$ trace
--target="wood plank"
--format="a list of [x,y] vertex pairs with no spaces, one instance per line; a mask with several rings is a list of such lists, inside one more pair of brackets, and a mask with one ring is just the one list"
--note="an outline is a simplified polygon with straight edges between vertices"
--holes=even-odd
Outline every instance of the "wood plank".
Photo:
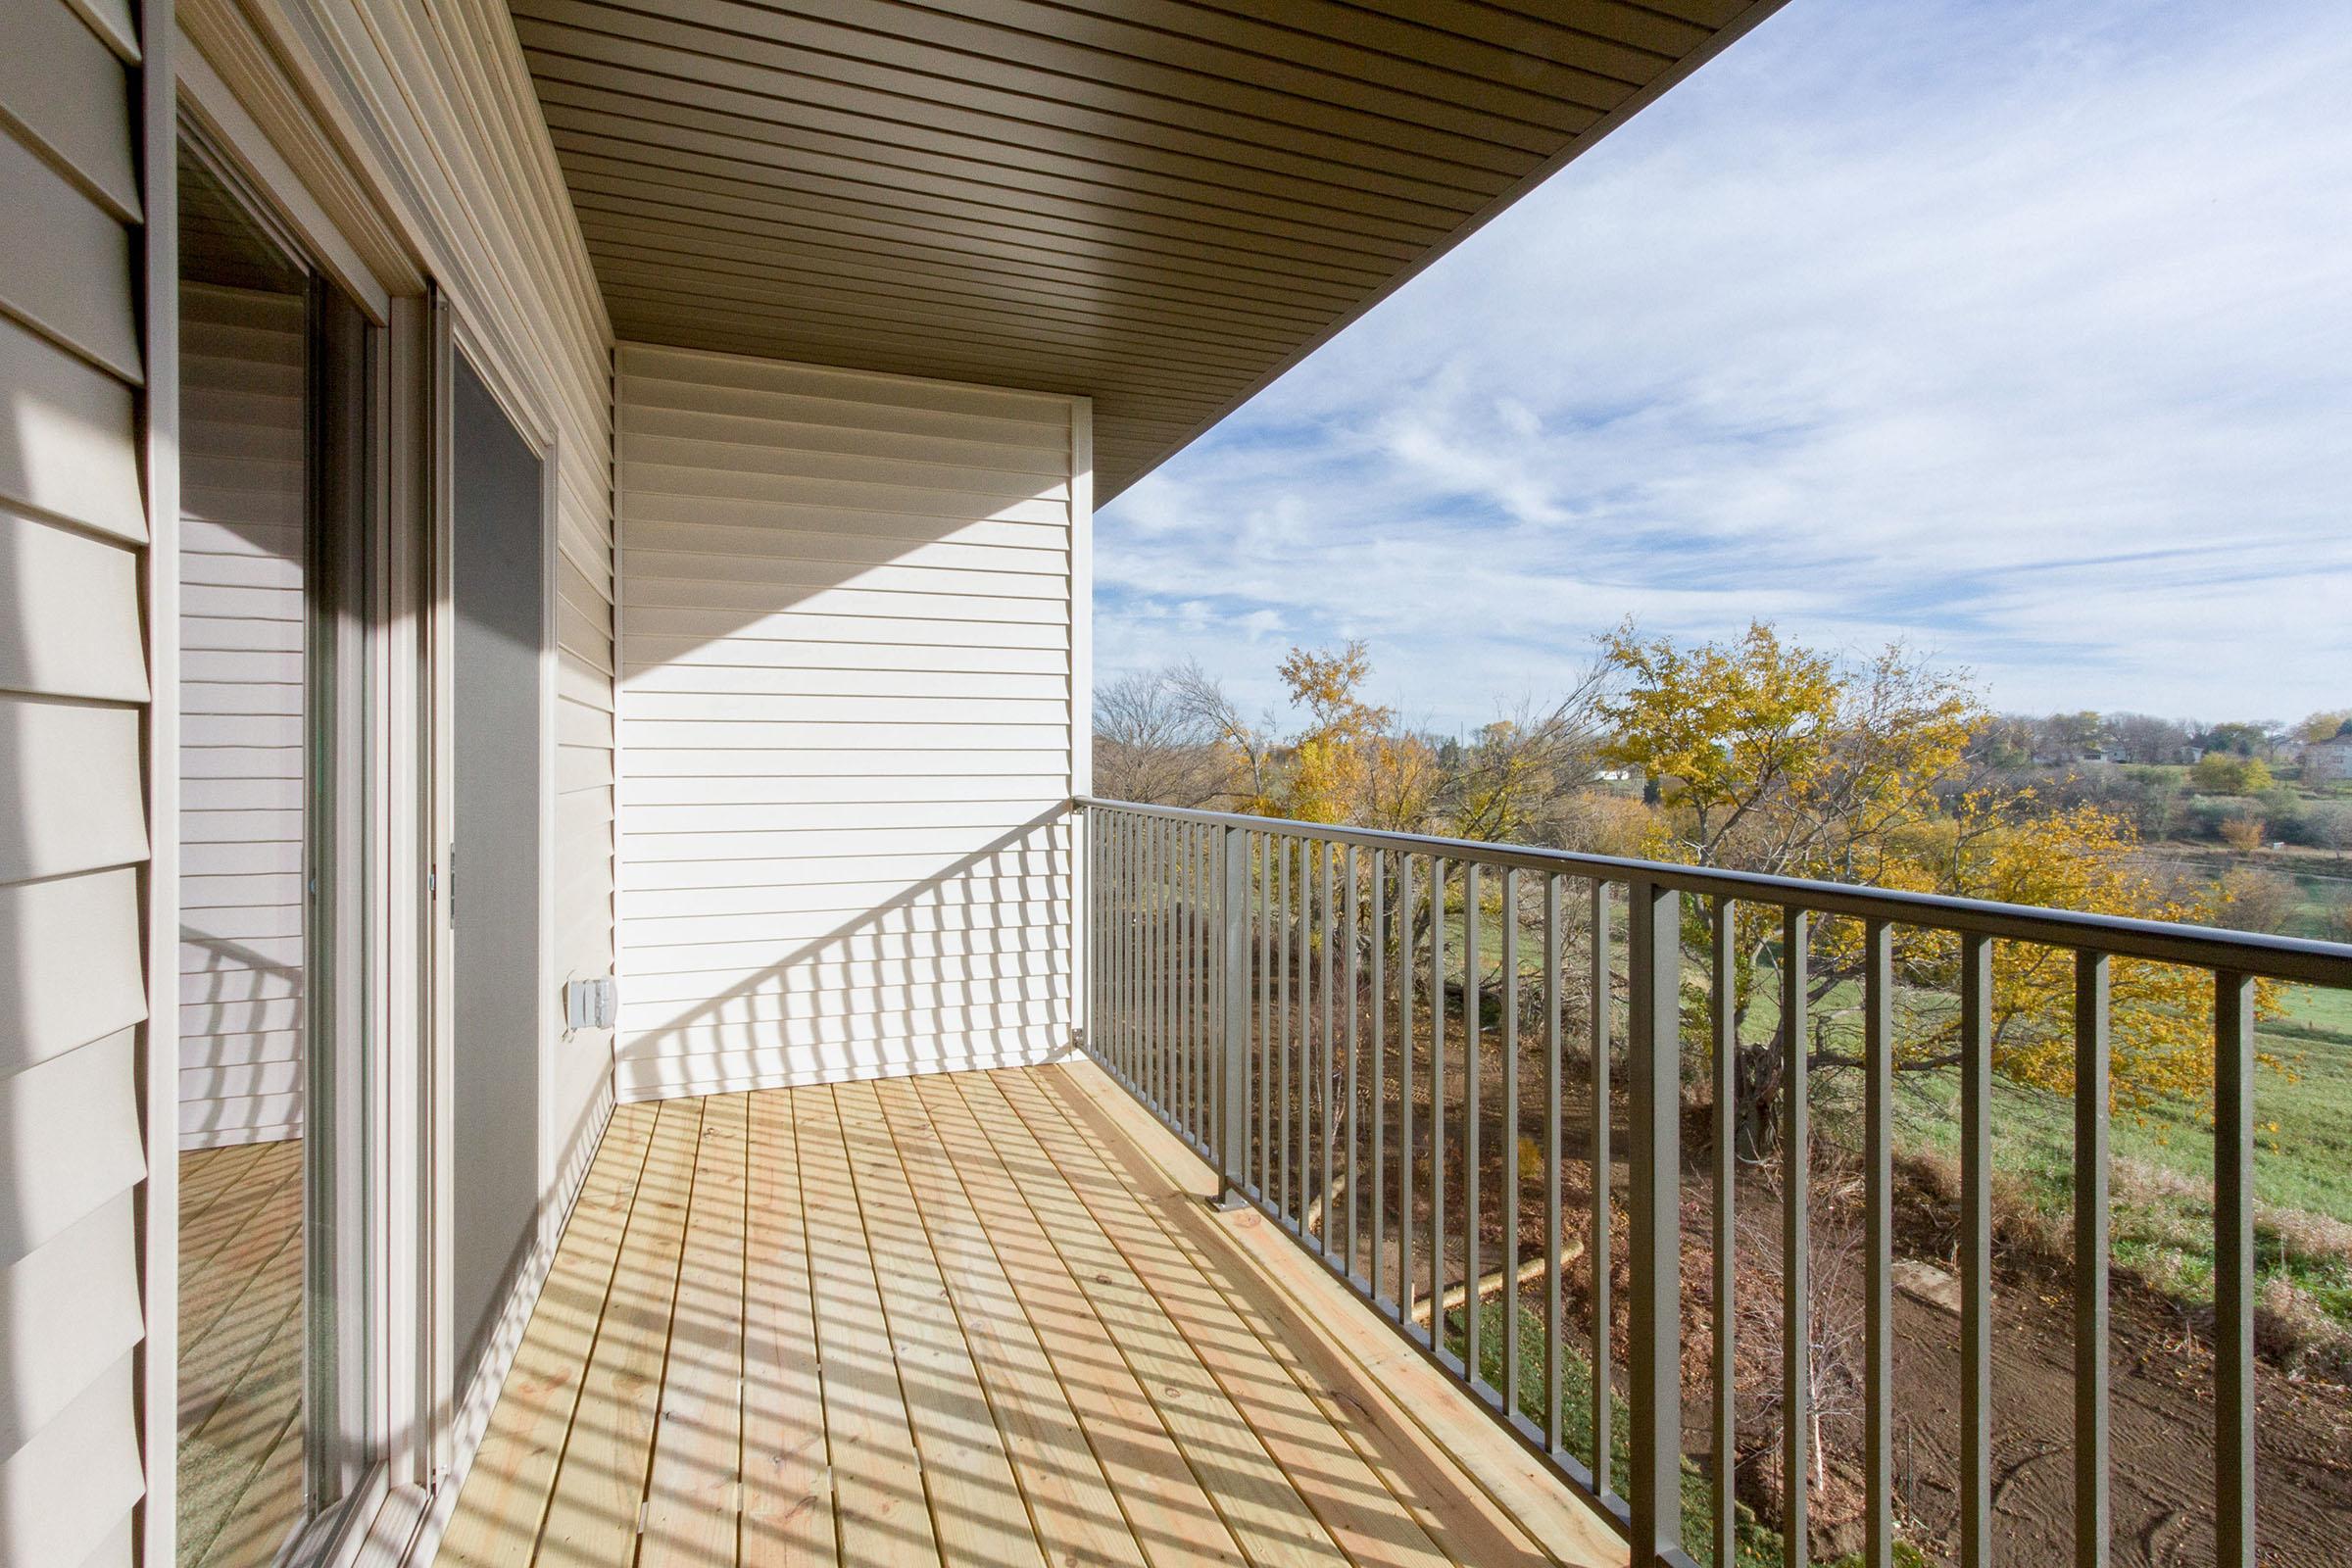
[[[1315,1330],[1289,1343],[1320,1345],[1343,1356],[1358,1386],[1381,1392],[1390,1409],[1411,1425],[1414,1442],[1439,1468],[1474,1488],[1558,1562],[1571,1568],[1625,1562],[1625,1545],[1615,1533],[1515,1444],[1494,1432],[1490,1418],[1316,1261],[1250,1210],[1211,1214],[1196,1208],[1201,1220],[1193,1233],[1213,1243],[1209,1255],[1232,1259],[1232,1276],[1261,1279],[1275,1294],[1258,1299],[1284,1319]],[[1108,1147],[1130,1149],[1166,1171],[1191,1172],[1212,1187],[1204,1167],[1092,1063],[1062,1064],[1051,1069],[1053,1079],[1089,1098],[1119,1138],[1104,1140]],[[1168,1177],[1174,1191],[1187,1190],[1186,1175]]]
[[[1202,1208],[1201,1198],[1217,1190],[1217,1178],[1191,1151],[1170,1138],[1163,1149],[1146,1150],[1109,1100],[1127,1098],[1106,1075],[1056,1068],[1037,1075],[1046,1092],[1063,1102],[1161,1218],[1165,1230],[1196,1267],[1227,1285],[1227,1299],[1262,1344],[1451,1558],[1462,1563],[1588,1563],[1614,1559],[1580,1554],[1596,1540],[1622,1553],[1604,1525],[1592,1521],[1600,1536],[1564,1535],[1559,1538],[1573,1556],[1550,1551],[1458,1470],[1447,1450],[1432,1442],[1385,1386],[1335,1346],[1326,1326],[1334,1314],[1362,1315],[1361,1304],[1334,1296],[1320,1317],[1302,1311],[1256,1269],[1252,1257],[1223,1239],[1221,1227],[1249,1230],[1251,1213],[1212,1214]],[[1498,1445],[1509,1440],[1471,1429],[1467,1440]]]
[[747,1215],[743,1443],[744,1499],[740,1549],[743,1568],[820,1568],[838,1561],[832,1476],[824,1420],[823,1374],[819,1365],[807,1232],[802,1202],[796,1128],[788,1095],[769,1091],[750,1097],[749,1191]]
[[822,1379],[824,1419],[836,1489],[836,1516],[843,1559],[858,1564],[936,1559],[940,1548],[867,1244],[859,1227],[845,1145],[829,1088],[819,1087],[788,1097],[798,1152]]
[[671,1101],[661,1104],[616,1270],[582,1383],[582,1393],[547,1509],[540,1552],[553,1559],[580,1563],[626,1563],[633,1557],[672,1320],[704,1107],[700,1101]]
[[616,1106],[561,1242],[512,1369],[468,1473],[437,1559],[456,1568],[499,1568],[526,1560],[537,1539],[579,1399],[589,1355],[613,1284],[615,1267],[647,1160],[659,1107],[647,1103]]
[[194,1568],[268,1568],[299,1519],[305,1475],[304,1450],[306,1436],[299,1397],[283,1401],[275,1434],[254,1467],[246,1485]]
[[1048,1236],[1153,1402],[1249,1559],[1262,1568],[1345,1560],[1345,1553],[1313,1514],[1238,1407],[1205,1368],[1164,1309],[1102,1230],[1068,1181],[1030,1133],[997,1085],[996,1075],[970,1074],[951,1079]]
[[993,1404],[964,1336],[870,1084],[850,1082],[832,1091],[845,1138],[854,1190],[877,1280],[940,1542],[943,1563],[980,1568],[1044,1568],[1023,1492],[1013,1472]]
[[1234,1309],[1219,1282],[1199,1269],[1171,1241],[1138,1193],[1090,1138],[1084,1137],[1029,1074],[1011,1073],[992,1080],[1161,1306],[1351,1561],[1369,1568],[1443,1568],[1450,1559],[1395,1496]]
[[[1180,1561],[1233,1561],[1230,1550],[1197,1549],[1182,1536],[1163,1544],[1151,1530],[1140,1540],[1122,1504],[1116,1482],[1098,1454],[1124,1455],[1120,1429],[1103,1419],[1102,1401],[1064,1388],[1026,1304],[1039,1293],[1015,1288],[947,1153],[950,1141],[908,1080],[888,1080],[873,1086],[949,1295],[1001,1420],[1010,1459],[1030,1504],[1040,1548],[1053,1563],[1115,1563],[1141,1558],[1158,1568]],[[1161,1474],[1183,1462],[1154,1420]],[[1075,1287],[1063,1274],[1057,1286],[1066,1296]]]
[[737,1550],[745,1356],[744,1321],[747,1128],[745,1097],[729,1094],[705,1101],[692,1199],[648,1491],[639,1568],[705,1568],[733,1560]]

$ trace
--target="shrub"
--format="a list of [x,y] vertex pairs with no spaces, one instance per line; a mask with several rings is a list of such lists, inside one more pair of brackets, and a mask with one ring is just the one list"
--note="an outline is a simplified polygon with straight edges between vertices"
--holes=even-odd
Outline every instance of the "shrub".
[[2223,752],[2209,752],[2191,769],[2190,779],[2194,787],[2207,794],[2248,795],[2260,794],[2274,787],[2276,781],[2266,763],[2259,760]]

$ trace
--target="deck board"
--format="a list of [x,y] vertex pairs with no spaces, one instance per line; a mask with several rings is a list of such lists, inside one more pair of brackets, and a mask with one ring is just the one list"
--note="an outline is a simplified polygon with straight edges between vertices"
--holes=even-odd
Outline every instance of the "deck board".
[[184,1568],[257,1568],[271,1558],[299,1512],[303,1443],[301,1418],[303,1331],[302,1142],[286,1140],[182,1152],[178,1227],[182,1264],[178,1299],[178,1559]]
[[[1359,1356],[1218,1229],[1221,1222],[1120,1119],[1080,1065],[766,1091],[622,1108],[605,1140],[445,1538],[442,1561],[486,1565],[778,1565],[1148,1564],[1152,1568],[1350,1564],[1373,1568],[1624,1563],[1622,1544],[1570,1552],[1539,1546],[1492,1485],[1483,1486],[1371,1381]],[[1561,1493],[1528,1499],[1536,1511],[1574,1503]],[[1487,1456],[1489,1474],[1516,1474],[1508,1459]],[[1507,1438],[1459,1429],[1504,1451]]]

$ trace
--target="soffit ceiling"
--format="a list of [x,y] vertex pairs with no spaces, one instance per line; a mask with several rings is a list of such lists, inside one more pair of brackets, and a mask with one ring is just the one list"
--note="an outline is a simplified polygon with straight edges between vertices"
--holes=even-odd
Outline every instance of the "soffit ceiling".
[[1454,0],[512,0],[512,11],[617,333],[628,339],[1094,397],[1098,499],[1116,493],[1777,6],[1781,0],[1585,0],[1483,4]]

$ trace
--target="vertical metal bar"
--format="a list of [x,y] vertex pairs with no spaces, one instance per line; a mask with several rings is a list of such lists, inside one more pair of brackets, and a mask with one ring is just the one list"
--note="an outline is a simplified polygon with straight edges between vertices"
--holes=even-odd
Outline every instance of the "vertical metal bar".
[[2253,1568],[2256,1543],[2254,1503],[2255,1405],[2253,1324],[2254,1281],[2253,1181],[2254,1125],[2255,984],[2249,976],[2228,972],[2216,974],[2215,1159],[2217,1427],[2216,1446],[2217,1568]]
[[1113,938],[1115,944],[1113,1015],[1114,1049],[1114,1070],[1129,1086],[1133,1086],[1131,1044],[1129,1036],[1129,964],[1132,955],[1131,932],[1131,897],[1129,879],[1129,849],[1132,821],[1123,811],[1112,818],[1114,835],[1111,850],[1115,883],[1113,908],[1114,917]]
[[1274,905],[1277,920],[1274,944],[1277,954],[1275,1027],[1279,1044],[1278,1061],[1274,1065],[1278,1080],[1277,1111],[1279,1153],[1273,1194],[1276,1213],[1288,1217],[1291,1213],[1291,1056],[1290,987],[1292,943],[1289,888],[1292,841],[1283,835],[1268,836],[1275,862]]
[[1298,1235],[1307,1235],[1307,1200],[1315,1180],[1315,862],[1322,859],[1322,846],[1313,839],[1298,839]]
[[1101,1019],[1103,1015],[1103,956],[1100,951],[1103,938],[1103,812],[1082,811],[1076,815],[1087,844],[1087,1016],[1084,1020],[1084,1030],[1087,1034],[1087,1055],[1103,1061],[1103,1039],[1101,1035]]
[[1634,1558],[1643,1564],[1681,1549],[1680,893],[1655,883],[1640,881],[1628,885],[1629,961],[1629,1148],[1632,1263],[1628,1317],[1631,1357],[1631,1510]]
[[1327,1257],[1332,1250],[1335,1195],[1335,1142],[1338,1122],[1336,1100],[1339,1078],[1335,1065],[1334,949],[1336,937],[1335,877],[1336,847],[1327,843],[1316,846],[1321,881],[1320,928],[1322,937],[1319,1087],[1322,1225],[1319,1234],[1320,1248]]
[[1595,879],[1592,889],[1591,1062],[1592,1120],[1591,1133],[1592,1203],[1590,1249],[1593,1259],[1592,1387],[1592,1472],[1596,1491],[1605,1497],[1613,1489],[1613,1411],[1612,1146],[1613,1118],[1610,1054],[1613,1000],[1611,981],[1611,903],[1608,883]]
[[1801,908],[1785,909],[1780,959],[1784,1113],[1783,1319],[1784,1505],[1784,1562],[1787,1568],[1803,1568],[1808,1558],[1810,1458],[1808,1421],[1810,1385],[1809,1217],[1809,1064],[1806,1042],[1808,916]]
[[1501,895],[1500,964],[1501,1069],[1502,1073],[1500,1208],[1503,1288],[1501,1317],[1503,1373],[1501,1390],[1505,1414],[1519,1414],[1521,1395],[1520,1362],[1519,1213],[1522,1184],[1519,1161],[1518,922],[1517,917],[1518,871],[1515,867],[1504,870]]
[[1371,1294],[1376,1303],[1384,1295],[1385,1276],[1386,1127],[1385,1111],[1388,1077],[1388,1046],[1386,993],[1386,958],[1388,889],[1386,852],[1375,848],[1370,855],[1369,881],[1370,1013],[1369,1028],[1371,1057],[1369,1167],[1371,1184],[1368,1274]]
[[1360,866],[1356,847],[1350,844],[1345,851],[1345,882],[1344,939],[1346,948],[1345,1074],[1345,1117],[1346,1154],[1342,1175],[1347,1204],[1343,1236],[1343,1250],[1348,1274],[1353,1275],[1359,1267],[1358,1236],[1359,1226],[1358,1147],[1361,1141],[1359,1065],[1360,1046],[1358,1027],[1361,969],[1359,937]]
[[1218,1118],[1220,1168],[1228,1201],[1237,1201],[1249,1179],[1247,1158],[1249,1012],[1249,909],[1250,847],[1248,830],[1228,825],[1217,828],[1220,873],[1217,892],[1222,940],[1219,1080],[1221,1102]]
[[1892,982],[1891,932],[1884,920],[1865,922],[1864,1024],[1865,1077],[1865,1568],[1891,1568],[1892,1558],[1892,1177],[1891,1172]]
[[1736,906],[1729,898],[1717,898],[1712,910],[1709,974],[1713,1097],[1712,1329],[1712,1511],[1716,1568],[1736,1568],[1736,1411],[1734,1401],[1735,1200],[1737,1174],[1738,1013],[1735,958]]
[[1413,976],[1416,957],[1413,930],[1415,907],[1412,855],[1405,853],[1398,855],[1397,984],[1400,1044],[1398,1133],[1398,1196],[1396,1302],[1399,1320],[1409,1325],[1413,1319],[1414,1273],[1414,1093],[1415,1059]]
[[1464,982],[1461,993],[1463,1009],[1464,1113],[1463,1156],[1464,1361],[1467,1379],[1475,1384],[1482,1373],[1482,1285],[1481,1205],[1483,1183],[1482,1140],[1483,1018],[1480,959],[1482,926],[1481,866],[1473,859],[1464,863]]
[[1187,953],[1189,978],[1187,1004],[1192,1020],[1186,1101],[1188,1123],[1196,1139],[1205,1144],[1205,1132],[1212,1119],[1207,1083],[1209,1021],[1212,1016],[1207,990],[1210,974],[1208,926],[1206,921],[1207,878],[1203,851],[1206,829],[1195,823],[1188,834],[1186,849],[1186,878],[1191,896]]
[[2109,1554],[2108,1298],[2109,1013],[2110,964],[2106,955],[2084,951],[2077,953],[2074,1201],[2075,1211],[2075,1494],[2077,1568],[2105,1568]]
[[1545,872],[1544,893],[1544,1238],[1545,1270],[1544,1420],[1545,1452],[1561,1452],[1564,1393],[1562,1251],[1561,1150],[1563,1044],[1562,1037],[1562,922],[1561,877]]
[[1256,1102],[1257,1109],[1256,1170],[1260,1200],[1269,1203],[1279,1202],[1274,1184],[1272,1126],[1273,1079],[1273,927],[1272,905],[1274,835],[1252,831],[1256,846],[1256,873],[1254,903],[1257,917],[1258,976]]
[[1139,877],[1142,916],[1139,925],[1141,971],[1139,988],[1140,1035],[1143,1051],[1142,1084],[1144,1097],[1156,1109],[1161,1107],[1157,1093],[1159,1049],[1157,1000],[1158,942],[1157,937],[1157,819],[1146,818],[1139,820],[1140,857]]
[[1991,1568],[1991,1153],[1989,1114],[1991,1091],[1992,946],[1990,937],[1969,933],[1961,938],[1960,1003],[1962,1112],[1962,1481],[1960,1501],[1961,1568]]
[[1442,1351],[1445,1279],[1445,1132],[1447,1109],[1446,1052],[1445,908],[1447,872],[1446,861],[1433,856],[1430,880],[1431,925],[1431,1197],[1429,1275],[1432,1346]]

